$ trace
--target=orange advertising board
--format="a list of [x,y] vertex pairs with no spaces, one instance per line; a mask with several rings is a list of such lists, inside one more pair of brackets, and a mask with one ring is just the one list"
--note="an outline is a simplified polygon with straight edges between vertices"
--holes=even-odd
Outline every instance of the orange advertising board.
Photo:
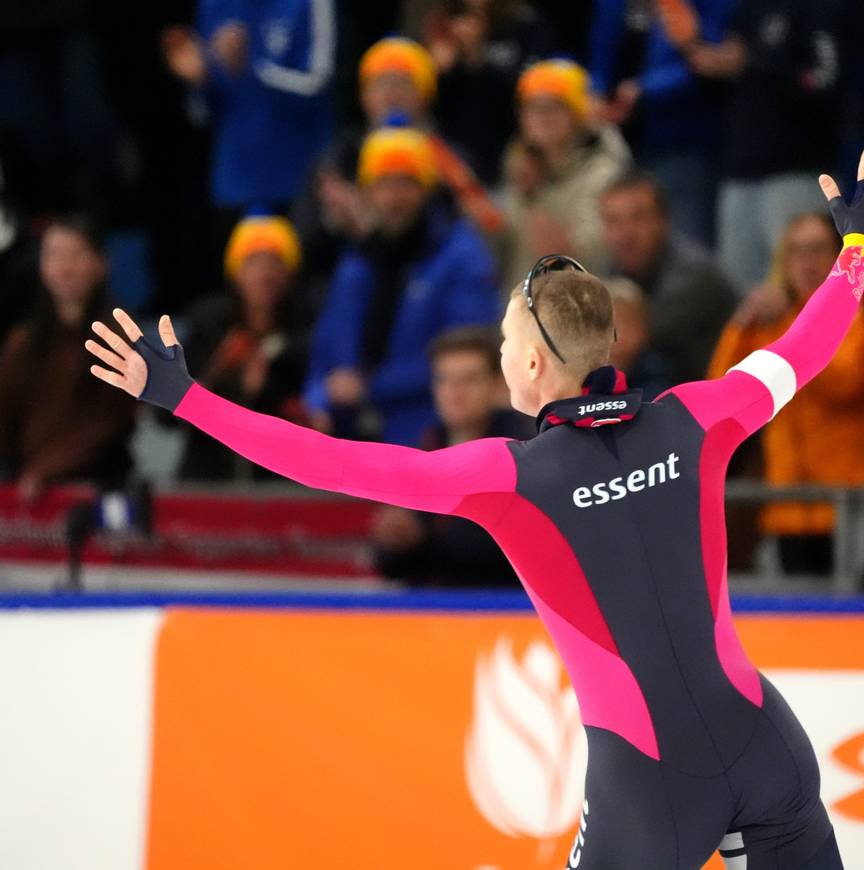
[[[585,739],[565,676],[538,621],[525,614],[388,613],[172,610],[165,617],[157,647],[153,747],[147,868],[151,870],[280,870],[287,868],[356,867],[365,870],[514,870],[562,868],[579,822]],[[744,616],[737,620],[744,641],[760,668],[864,670],[864,618]],[[532,717],[525,710],[532,705],[542,712]]]

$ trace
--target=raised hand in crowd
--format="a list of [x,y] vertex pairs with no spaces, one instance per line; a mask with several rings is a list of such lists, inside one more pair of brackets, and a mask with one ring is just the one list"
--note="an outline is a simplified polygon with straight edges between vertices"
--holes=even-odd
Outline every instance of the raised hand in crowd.
[[[684,0],[658,0],[656,7],[656,14],[663,31],[670,43],[679,48],[686,56],[695,51],[700,52],[698,59],[702,59],[701,50],[712,48],[699,41],[700,31],[700,22],[697,14],[692,5]],[[618,84],[612,97],[595,97],[593,109],[593,114],[596,120],[621,127],[631,119],[642,94],[642,88],[635,78],[623,80]]]
[[189,28],[180,26],[169,28],[163,32],[161,40],[163,55],[166,63],[175,76],[192,86],[198,86],[204,83],[207,77],[207,69],[203,42],[196,32]]
[[254,401],[262,391],[268,379],[272,362],[284,350],[284,340],[276,333],[271,334],[270,341],[259,342],[249,330],[241,327],[235,327],[226,334],[213,354],[202,378],[204,382],[217,383],[233,370],[239,371],[239,381],[243,396],[248,401]]
[[209,44],[214,56],[230,75],[237,76],[243,72],[247,64],[248,52],[248,34],[245,26],[236,22],[228,22],[217,29],[211,38]]
[[206,53],[208,49],[217,63],[231,76],[239,76],[246,67],[248,52],[248,36],[245,26],[235,22],[229,22],[217,29],[208,44],[191,28],[181,26],[171,27],[164,32],[161,39],[163,55],[168,66],[174,74],[192,86],[201,86],[208,78]]
[[747,63],[748,55],[746,47],[743,41],[735,37],[731,37],[718,44],[699,42],[689,47],[685,54],[689,66],[699,75],[709,78],[734,78],[743,71]]
[[455,14],[449,14],[443,11],[430,14],[427,18],[425,29],[425,42],[439,72],[445,73],[460,62],[470,66],[477,66],[484,61],[483,48],[489,33],[489,19],[480,9],[466,9]]
[[697,41],[700,35],[700,23],[698,14],[691,4],[685,0],[657,0],[656,7],[656,13],[670,43],[683,49]]
[[629,121],[635,110],[641,95],[641,87],[635,79],[628,79],[619,83],[612,98],[607,99],[594,96],[592,117],[597,121],[616,126],[621,126]]
[[373,229],[374,219],[358,185],[346,179],[332,168],[325,166],[317,172],[317,192],[324,223],[330,230],[345,234],[349,238],[355,240],[365,237]]

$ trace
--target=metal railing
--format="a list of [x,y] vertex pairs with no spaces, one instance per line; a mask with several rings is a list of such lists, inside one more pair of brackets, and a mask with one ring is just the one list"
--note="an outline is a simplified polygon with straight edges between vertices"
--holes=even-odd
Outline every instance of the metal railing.
[[[833,572],[829,575],[786,574],[781,566],[776,539],[763,536],[756,548],[751,571],[730,571],[730,587],[734,593],[754,594],[827,594],[845,597],[864,592],[864,488],[816,485],[808,485],[778,488],[769,486],[760,480],[739,478],[726,481],[726,502],[728,507],[738,504],[759,506],[774,503],[828,503],[836,510],[833,534]],[[155,488],[155,498],[175,494],[234,497],[254,500],[284,497],[293,501],[316,500],[333,500],[334,505],[348,497],[321,492],[315,492],[286,481],[232,484],[163,484]],[[734,548],[735,538],[730,536],[730,543]]]
[[[738,503],[762,505],[772,503],[826,503],[833,506],[835,513],[833,536],[833,573],[828,577],[784,574],[778,564],[772,565],[763,548],[761,564],[753,572],[730,574],[730,584],[735,591],[787,592],[792,591],[832,593],[840,595],[849,595],[862,591],[862,572],[864,565],[864,489],[822,485],[804,485],[785,487],[772,487],[759,480],[735,479],[726,482],[726,505]],[[763,547],[773,547],[774,543],[770,537],[763,539]]]

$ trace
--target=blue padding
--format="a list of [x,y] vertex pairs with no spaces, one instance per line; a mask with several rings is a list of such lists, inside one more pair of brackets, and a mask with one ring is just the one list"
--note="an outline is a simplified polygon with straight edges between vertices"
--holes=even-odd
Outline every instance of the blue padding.
[[737,596],[732,599],[733,611],[740,613],[822,613],[849,614],[864,613],[864,596],[841,598],[814,596],[781,596],[777,597],[759,596]]
[[[39,609],[97,609],[178,606],[191,607],[387,611],[500,612],[530,612],[532,608],[526,595],[518,591],[446,591],[416,590],[401,592],[358,593],[350,591],[339,593],[287,592],[211,593],[170,592],[92,593],[0,594],[0,609],[34,608]],[[806,613],[847,614],[864,613],[864,596],[842,599],[823,597],[739,597],[733,598],[733,609],[739,613]]]
[[32,608],[47,609],[120,608],[178,606],[197,607],[338,610],[480,612],[530,612],[532,608],[526,595],[522,592],[458,591],[420,591],[365,593],[347,591],[343,593],[292,592],[206,593],[168,592],[162,593],[100,593],[0,594],[0,609]]

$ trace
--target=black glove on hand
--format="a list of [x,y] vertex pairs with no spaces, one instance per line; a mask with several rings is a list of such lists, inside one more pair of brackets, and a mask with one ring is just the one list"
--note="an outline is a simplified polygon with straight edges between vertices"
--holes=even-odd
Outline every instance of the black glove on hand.
[[166,348],[160,348],[150,344],[143,335],[133,343],[134,348],[143,358],[147,366],[148,374],[144,389],[138,398],[142,400],[173,412],[194,382],[188,372],[183,349],[179,343]]
[[[833,197],[829,202],[829,208],[835,224],[846,245],[853,244],[864,244],[864,180],[859,180],[851,202],[847,204],[841,195]],[[850,242],[849,236],[862,236]]]

